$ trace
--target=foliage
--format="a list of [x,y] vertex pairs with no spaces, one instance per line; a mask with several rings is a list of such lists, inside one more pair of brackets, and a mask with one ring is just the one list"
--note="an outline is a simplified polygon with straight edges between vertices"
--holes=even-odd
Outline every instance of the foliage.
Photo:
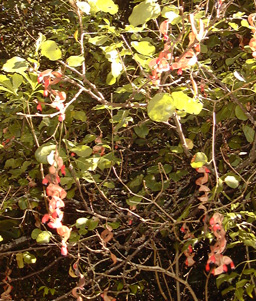
[[256,160],[255,113],[256,69],[256,34],[255,5],[253,1],[223,0],[195,1],[141,0],[137,1],[91,0],[86,1],[66,0],[40,1],[23,0],[19,1],[3,1],[0,5],[1,28],[0,95],[0,156],[1,160],[0,185],[1,201],[0,205],[1,299],[72,300],[186,300],[248,300],[256,298],[255,232],[256,206],[255,198]]

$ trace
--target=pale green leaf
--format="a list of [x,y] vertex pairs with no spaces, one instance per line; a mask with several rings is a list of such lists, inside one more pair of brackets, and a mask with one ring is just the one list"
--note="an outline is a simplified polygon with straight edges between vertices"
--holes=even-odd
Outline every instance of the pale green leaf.
[[76,221],[76,228],[83,228],[88,225],[89,219],[84,217],[80,218],[79,217]]
[[16,259],[18,267],[18,268],[22,269],[20,268],[24,268],[23,254],[21,253],[16,253]]
[[81,66],[84,61],[84,57],[80,56],[70,56],[67,60],[67,64],[71,67],[76,67]]
[[201,111],[203,107],[202,103],[199,100],[191,98],[192,97],[187,96],[184,92],[180,91],[176,92],[173,92],[171,95],[173,99],[173,105],[179,110],[185,111],[185,112],[190,114],[194,114],[198,115]]
[[76,4],[79,9],[83,12],[87,14],[91,13],[90,12],[90,6],[87,2],[81,1],[83,2],[77,1]]
[[113,0],[90,0],[88,1],[91,6],[92,10],[96,11],[94,12],[101,11],[112,14],[113,15],[117,13],[118,11],[118,5],[115,4]]
[[101,36],[97,36],[93,38],[90,38],[88,39],[89,43],[93,44],[94,45],[100,46],[104,44],[108,41],[109,41],[109,40],[108,36],[104,35],[99,35]]
[[206,163],[207,165],[208,160],[207,156],[202,152],[197,152],[193,157],[191,161],[191,164],[192,168],[199,168],[205,165]]
[[159,4],[155,1],[153,0],[146,0],[142,2],[134,7],[132,13],[129,18],[129,23],[135,27],[139,25],[143,25],[144,24],[148,21],[156,18],[160,15],[161,11]]
[[28,264],[36,263],[36,257],[32,254],[27,251],[23,253],[23,258],[25,263]]
[[48,164],[47,157],[51,152],[52,151],[56,150],[56,145],[50,144],[46,144],[42,145],[36,150],[35,155],[36,160],[40,163],[47,164]]
[[224,181],[229,187],[233,188],[237,188],[239,185],[239,181],[235,178],[237,177],[232,176],[228,176],[226,177],[225,177]]
[[28,64],[25,59],[18,57],[14,57],[10,59],[4,64],[2,69],[7,72],[9,72],[14,73],[14,72],[18,73],[22,73],[26,71],[28,66]]
[[55,41],[49,40],[47,40],[41,44],[41,53],[42,55],[47,57],[50,60],[55,61],[62,58],[62,54],[60,49]]
[[5,75],[0,74],[0,90],[1,90],[12,93],[14,92],[14,89],[12,84],[9,78]]
[[175,107],[173,103],[173,99],[170,94],[164,93],[158,93],[149,101],[147,109],[148,114],[151,119],[158,122],[167,122],[170,117],[172,116],[175,111]]
[[23,76],[22,76],[19,74],[15,73],[12,77],[13,87],[14,91],[16,92],[20,85],[22,84],[23,80]]
[[111,72],[113,76],[113,77],[117,78],[121,73],[123,69],[122,63],[118,60],[117,59],[113,61],[111,65]]
[[238,30],[239,29],[239,25],[233,22],[229,22],[229,24],[228,22],[229,26],[231,26],[234,30]]
[[36,239],[37,243],[49,243],[50,241],[51,236],[52,236],[51,232],[47,231],[42,231],[37,237]]
[[86,157],[88,157],[92,154],[92,150],[89,146],[85,145],[78,145],[78,146],[71,148],[70,151],[75,153],[79,156]]
[[137,41],[133,41],[135,42],[131,42],[132,47],[134,47],[138,53],[139,52],[141,54],[150,56],[154,54],[156,49],[154,48],[156,47],[152,45],[152,44],[147,41],[143,41],[139,42]]

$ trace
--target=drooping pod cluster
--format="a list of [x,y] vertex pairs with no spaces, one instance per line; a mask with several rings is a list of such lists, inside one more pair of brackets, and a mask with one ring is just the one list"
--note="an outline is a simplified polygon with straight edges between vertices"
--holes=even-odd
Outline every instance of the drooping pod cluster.
[[47,223],[47,226],[53,229],[56,229],[58,234],[61,236],[61,254],[66,256],[68,252],[67,249],[67,241],[70,236],[71,229],[66,226],[62,224],[63,216],[64,215],[62,209],[65,205],[63,201],[67,194],[67,192],[58,184],[60,183],[59,172],[63,175],[65,175],[65,165],[63,164],[63,160],[59,155],[58,151],[56,150],[51,152],[47,158],[48,162],[51,166],[49,168],[49,173],[45,177],[42,182],[43,184],[48,185],[46,189],[47,198],[48,202],[48,213],[43,216],[42,221],[43,223]]
[[[190,267],[190,266],[194,265],[195,262],[193,258],[194,258],[195,254],[193,251],[192,245],[190,244],[186,250],[182,253],[186,256],[186,258],[185,262],[186,266]],[[180,229],[181,232],[185,234],[184,235],[183,239],[187,239],[194,238],[194,234],[190,232],[190,231],[185,222]]]
[[[60,113],[58,118],[61,123],[65,118],[65,102],[67,97],[65,92],[63,91],[56,90],[52,89],[52,86],[55,85],[60,82],[62,78],[62,74],[60,72],[56,71],[52,71],[51,69],[47,69],[39,74],[38,77],[38,83],[41,83],[44,87],[43,97],[49,97],[51,101],[51,103],[45,103],[43,104],[48,105],[53,108],[59,111]],[[42,111],[42,107],[41,103],[37,103],[37,110]]]
[[222,254],[224,251],[226,247],[226,243],[227,243],[225,236],[226,236],[226,232],[223,227],[222,223],[224,218],[222,214],[218,213],[214,213],[210,220],[210,228],[212,232],[216,239],[216,243],[212,246],[210,246],[211,251],[208,255],[208,260],[206,266],[206,272],[210,271],[210,264],[214,264],[216,267],[212,270],[212,274],[214,275],[218,275],[224,272],[228,272],[228,265],[230,265],[231,269],[232,269],[236,268],[231,258]]
[[256,16],[255,12],[254,14],[250,14],[248,18],[248,22],[252,27],[251,31],[252,29],[253,36],[250,40],[249,42],[249,46],[252,51],[252,55],[255,59],[256,57],[256,28],[254,24]]
[[177,69],[178,71],[178,75],[182,75],[182,70],[191,67],[197,63],[197,56],[200,52],[200,42],[204,37],[205,34],[204,29],[204,25],[201,19],[199,25],[199,30],[196,29],[193,13],[192,15],[191,13],[190,18],[192,32],[190,32],[189,37],[189,42],[188,49],[179,57],[174,58],[174,62],[172,62],[173,58],[170,51],[171,47],[171,42],[168,34],[170,21],[168,20],[163,21],[160,25],[159,30],[163,37],[165,42],[163,51],[161,51],[158,57],[150,61],[148,65],[152,70],[150,77],[154,85],[160,85],[161,74],[164,72]]

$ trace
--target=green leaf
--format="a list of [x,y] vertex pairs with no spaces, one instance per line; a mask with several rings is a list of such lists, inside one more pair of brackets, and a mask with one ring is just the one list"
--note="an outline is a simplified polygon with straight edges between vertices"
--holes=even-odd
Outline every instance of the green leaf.
[[170,94],[164,93],[158,93],[150,100],[148,104],[147,111],[149,116],[153,121],[162,122],[167,122],[170,117],[172,116],[175,111],[175,107],[173,103],[173,99]]
[[205,165],[208,161],[208,159],[206,155],[202,152],[197,152],[194,156],[191,161],[191,164],[192,168],[199,168]]
[[190,114],[194,114],[198,115],[201,111],[203,107],[202,103],[196,99],[191,98],[181,91],[177,91],[179,92],[173,92],[171,95],[173,99],[173,103],[175,107],[179,110],[182,110]]
[[139,52],[141,54],[150,56],[154,54],[156,49],[155,50],[155,46],[152,45],[152,44],[147,41],[143,41],[139,42],[136,41],[132,42],[131,43],[132,47],[134,47],[138,53]]
[[118,11],[118,5],[115,4],[113,0],[89,0],[90,5],[92,2],[95,7],[96,5],[96,10],[99,11],[101,11],[112,14],[113,15],[117,13]]
[[88,225],[89,219],[87,218],[78,218],[76,221],[76,228],[83,228]]
[[97,36],[93,38],[89,38],[88,42],[89,40],[89,44],[90,43],[94,45],[100,46],[104,44],[108,41],[109,41],[109,37],[105,35],[99,35],[101,36]]
[[231,26],[234,30],[238,30],[239,29],[239,25],[233,22],[229,22],[229,24],[228,22],[229,26]]
[[16,255],[16,259],[18,267],[18,268],[22,269],[20,268],[24,268],[23,254],[21,253],[17,253]]
[[252,143],[254,140],[255,132],[253,128],[249,126],[245,125],[243,127],[243,131],[247,141],[250,143]]
[[179,16],[179,10],[176,6],[172,5],[168,6],[165,6],[162,11],[161,15],[166,18],[168,18],[168,21],[173,25],[175,25],[176,24],[182,20],[181,16]]
[[14,72],[18,73],[22,73],[26,71],[28,67],[28,64],[25,59],[18,57],[14,57],[10,59],[4,64],[2,69],[7,72],[9,72],[14,73]]
[[244,290],[241,286],[239,289],[238,287],[235,291],[235,295],[239,301],[244,301],[243,294],[244,294]]
[[148,135],[149,131],[149,128],[145,125],[147,124],[144,124],[134,127],[134,130],[137,136],[144,139]]
[[49,40],[47,40],[41,44],[41,53],[42,55],[47,57],[50,60],[55,61],[62,58],[62,54],[61,51],[55,41]]
[[21,84],[22,84],[24,77],[19,74],[15,73],[12,77],[13,87],[14,91],[16,92]]
[[5,90],[12,93],[14,92],[14,88],[9,78],[5,75],[0,74],[0,85],[1,85],[7,89]]
[[252,284],[248,284],[250,285],[246,286],[246,292],[249,297],[253,299],[253,297],[252,293],[254,289],[254,285]]
[[51,232],[47,231],[43,231],[40,233],[39,234],[36,239],[37,243],[49,243],[50,241],[51,236],[52,236]]
[[243,19],[241,22],[241,26],[245,27],[250,28],[250,26],[248,22],[248,21]]
[[226,177],[225,177],[224,181],[229,187],[233,188],[237,188],[239,185],[239,181],[233,176],[228,176]]
[[91,231],[93,230],[98,226],[99,220],[100,219],[96,218],[92,217],[94,218],[89,219],[88,224],[88,230]]
[[31,238],[33,239],[37,239],[38,235],[42,232],[42,230],[37,228],[33,230],[31,234]]
[[243,120],[244,121],[248,119],[248,118],[245,114],[240,107],[240,106],[237,105],[235,109],[235,113],[236,117],[240,120]]
[[37,260],[35,256],[27,251],[23,253],[23,258],[25,263],[28,264],[36,263],[36,259]]
[[118,221],[116,222],[108,222],[108,225],[114,230],[119,228],[120,224],[120,222]]
[[87,2],[81,1],[83,2],[77,1],[76,4],[79,9],[83,12],[87,14],[91,13],[90,12],[90,6]]
[[143,25],[144,24],[148,21],[156,18],[160,15],[161,11],[159,4],[154,0],[146,0],[142,2],[134,7],[132,13],[129,18],[129,23],[135,27],[139,25]]
[[77,165],[81,170],[82,172],[89,171],[93,171],[98,167],[98,163],[100,159],[99,157],[95,157],[87,159],[81,157],[75,161]]
[[72,111],[73,114],[71,115],[75,118],[74,119],[83,121],[84,123],[87,119],[86,114],[84,111]]
[[111,72],[113,76],[113,77],[117,78],[121,73],[123,69],[122,63],[117,59],[113,61],[111,65]]
[[47,156],[51,153],[51,151],[57,150],[56,149],[56,145],[50,144],[43,144],[36,150],[35,155],[36,160],[40,163],[47,164],[48,164]]
[[84,57],[80,56],[70,56],[67,60],[67,64],[72,67],[76,67],[81,66],[84,61]]
[[79,156],[84,157],[88,157],[92,154],[92,150],[89,146],[85,145],[79,145],[77,146],[72,148],[69,150],[75,153]]

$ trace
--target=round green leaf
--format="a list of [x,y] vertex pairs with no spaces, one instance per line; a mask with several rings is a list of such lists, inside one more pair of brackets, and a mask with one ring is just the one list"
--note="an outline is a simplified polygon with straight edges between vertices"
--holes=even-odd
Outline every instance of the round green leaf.
[[9,72],[14,73],[12,72],[20,73],[25,72],[27,69],[28,65],[25,59],[18,57],[14,57],[10,59],[4,64],[2,69],[6,72]]
[[206,155],[202,152],[197,152],[194,156],[191,161],[191,164],[192,168],[199,168],[205,165],[208,161],[208,159]]
[[164,93],[160,93],[158,94],[157,94],[150,100],[148,104],[147,111],[149,116],[153,121],[162,122],[167,122],[168,120],[173,114],[175,110],[175,107],[173,103],[173,100],[170,94]]
[[51,232],[47,231],[42,231],[37,237],[36,239],[37,243],[49,243],[50,239],[52,235]]
[[49,40],[47,40],[41,44],[41,54],[49,59],[53,61],[55,61],[62,58],[62,54],[61,51],[55,41]]
[[81,66],[84,61],[84,57],[80,56],[70,56],[67,60],[67,64],[72,67],[76,67]]
[[45,144],[43,145],[42,145],[36,150],[35,155],[36,160],[40,163],[47,164],[48,164],[47,156],[51,153],[51,151],[57,150],[56,149],[56,145],[50,144]]
[[139,25],[143,25],[144,24],[148,21],[156,18],[160,15],[161,11],[159,4],[155,3],[155,1],[153,0],[146,0],[142,2],[134,7],[132,13],[129,18],[129,23],[135,27]]
[[149,56],[154,54],[155,52],[155,46],[154,46],[150,43],[147,41],[143,41],[139,42],[137,41],[133,41],[135,42],[131,42],[132,47],[134,47],[138,53],[139,52],[141,54],[145,55],[149,55]]
[[88,225],[88,223],[89,219],[87,218],[80,218],[76,220],[76,225],[75,223],[76,227],[77,228],[83,228]]
[[194,114],[198,115],[201,111],[203,107],[202,103],[196,99],[194,99],[188,96],[183,92],[181,91],[177,91],[179,92],[173,92],[171,95],[173,99],[173,103],[175,107],[179,110],[182,110],[190,114]]
[[226,177],[225,177],[224,181],[229,187],[233,188],[237,188],[239,185],[239,181],[233,176],[228,176]]
[[37,239],[38,235],[42,232],[42,230],[37,228],[33,230],[31,234],[31,238],[33,239]]
[[79,156],[84,157],[88,157],[92,154],[92,150],[89,146],[85,145],[79,145],[77,146],[70,149],[70,150],[75,153]]

